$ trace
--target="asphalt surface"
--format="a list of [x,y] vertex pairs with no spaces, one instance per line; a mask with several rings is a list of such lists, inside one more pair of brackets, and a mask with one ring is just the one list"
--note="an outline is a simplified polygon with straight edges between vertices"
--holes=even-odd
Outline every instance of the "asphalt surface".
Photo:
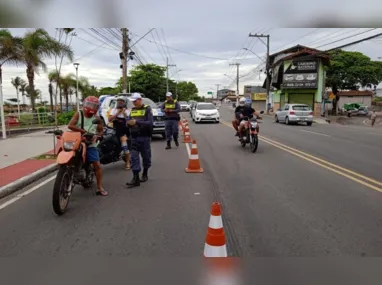
[[[274,123],[271,118],[264,117],[260,132],[263,137],[257,153],[251,154],[248,147],[242,148],[233,134],[233,129],[225,124],[195,124],[190,121],[191,135],[197,142],[204,174],[186,174],[184,170],[188,161],[186,149],[183,144],[177,149],[165,151],[162,139],[153,141],[153,164],[150,174],[150,181],[135,189],[128,189],[123,185],[132,176],[122,169],[121,163],[105,167],[105,187],[110,193],[109,197],[95,197],[89,192],[77,187],[69,206],[71,210],[61,217],[57,217],[52,213],[51,204],[52,181],[0,211],[0,256],[109,256],[138,257],[142,256],[161,257],[200,257],[202,254],[212,201],[220,201],[223,207],[223,219],[229,255],[245,257],[285,257],[382,256],[382,199],[381,186],[374,184],[374,188],[351,179],[356,175],[340,175],[346,170],[338,170],[337,174],[330,169],[307,160],[303,154],[299,156],[273,145],[275,141],[382,182],[382,136],[370,129],[354,130],[333,125],[289,126]],[[221,107],[221,118],[228,123],[232,116],[230,108]]]

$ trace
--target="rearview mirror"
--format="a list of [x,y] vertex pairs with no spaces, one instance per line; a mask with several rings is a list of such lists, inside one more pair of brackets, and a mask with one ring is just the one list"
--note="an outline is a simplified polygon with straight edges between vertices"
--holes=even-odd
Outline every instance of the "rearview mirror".
[[264,114],[264,111],[260,111],[260,114]]
[[95,118],[92,122],[92,124],[100,124],[101,122],[101,120],[96,118],[96,120]]

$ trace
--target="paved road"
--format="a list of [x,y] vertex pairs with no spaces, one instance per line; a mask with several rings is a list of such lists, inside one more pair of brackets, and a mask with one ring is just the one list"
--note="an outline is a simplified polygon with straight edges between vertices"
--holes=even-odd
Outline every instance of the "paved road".
[[[382,169],[381,154],[377,152],[379,135],[367,134],[368,130],[361,136],[351,130],[329,125],[316,125],[305,127],[278,125],[266,118],[261,126],[262,140],[257,154],[251,154],[248,149],[242,149],[233,135],[233,131],[227,124],[190,124],[192,137],[197,140],[202,166],[206,172],[202,174],[186,174],[183,169],[187,164],[187,152],[185,146],[165,152],[163,141],[154,141],[153,146],[154,161],[149,182],[139,189],[128,190],[123,185],[130,176],[117,164],[105,168],[105,185],[111,194],[108,198],[94,197],[80,189],[74,194],[69,213],[59,219],[51,211],[51,195],[52,181],[0,211],[0,256],[61,256],[65,255],[130,256],[201,256],[208,222],[210,205],[213,200],[221,201],[223,208],[225,229],[227,233],[229,254],[233,256],[279,257],[284,256],[382,256],[382,192],[382,187],[369,179],[382,180],[377,168]],[[354,174],[350,175],[343,169],[334,168],[307,156],[285,147],[288,146],[329,161],[371,178],[361,178]],[[221,111],[223,120],[230,121],[230,110],[223,107]],[[355,151],[353,145],[360,145]]]

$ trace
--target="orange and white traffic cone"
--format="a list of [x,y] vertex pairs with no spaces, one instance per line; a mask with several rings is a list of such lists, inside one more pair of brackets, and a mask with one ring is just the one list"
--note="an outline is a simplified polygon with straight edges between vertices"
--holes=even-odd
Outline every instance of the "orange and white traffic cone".
[[185,130],[183,141],[183,143],[190,143],[192,142],[191,137],[189,131],[190,130]]
[[215,201],[212,205],[211,212],[208,229],[205,242],[204,253],[204,257],[227,257],[226,239],[221,215],[221,204]]
[[201,168],[200,163],[196,142],[195,139],[192,143],[191,153],[190,154],[188,167],[184,169],[188,173],[203,173],[205,169]]

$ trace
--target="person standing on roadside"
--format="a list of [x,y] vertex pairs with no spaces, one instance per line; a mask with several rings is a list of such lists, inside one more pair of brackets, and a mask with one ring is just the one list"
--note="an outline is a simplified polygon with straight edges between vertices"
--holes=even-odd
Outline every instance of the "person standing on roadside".
[[[129,126],[131,139],[131,165],[133,173],[133,179],[125,184],[130,188],[140,186],[140,183],[148,180],[148,170],[151,166],[151,139],[153,127],[153,117],[151,107],[142,103],[142,96],[138,93],[133,93],[129,100],[133,102],[134,106],[131,110],[130,115],[127,121],[127,125]],[[143,163],[143,173],[141,179],[139,176],[141,169],[140,159],[139,155],[141,155]]]
[[374,109],[370,117],[371,121],[371,126],[373,127],[376,121],[377,116],[375,111]]
[[166,100],[162,106],[161,105],[161,109],[165,114],[165,123],[166,141],[167,143],[166,150],[171,149],[171,143],[172,139],[174,139],[175,145],[179,146],[178,138],[179,132],[178,123],[180,119],[179,113],[180,111],[180,105],[177,101],[173,99],[172,94],[171,92],[167,92],[166,95]]
[[130,158],[130,152],[128,147],[129,129],[126,125],[126,120],[130,114],[130,110],[127,107],[127,99],[123,96],[119,96],[116,101],[116,106],[112,110],[108,119],[111,122],[113,122],[113,125],[116,131],[116,135],[121,142],[122,147],[122,151],[124,152],[126,162],[125,169],[130,170],[131,169]]

